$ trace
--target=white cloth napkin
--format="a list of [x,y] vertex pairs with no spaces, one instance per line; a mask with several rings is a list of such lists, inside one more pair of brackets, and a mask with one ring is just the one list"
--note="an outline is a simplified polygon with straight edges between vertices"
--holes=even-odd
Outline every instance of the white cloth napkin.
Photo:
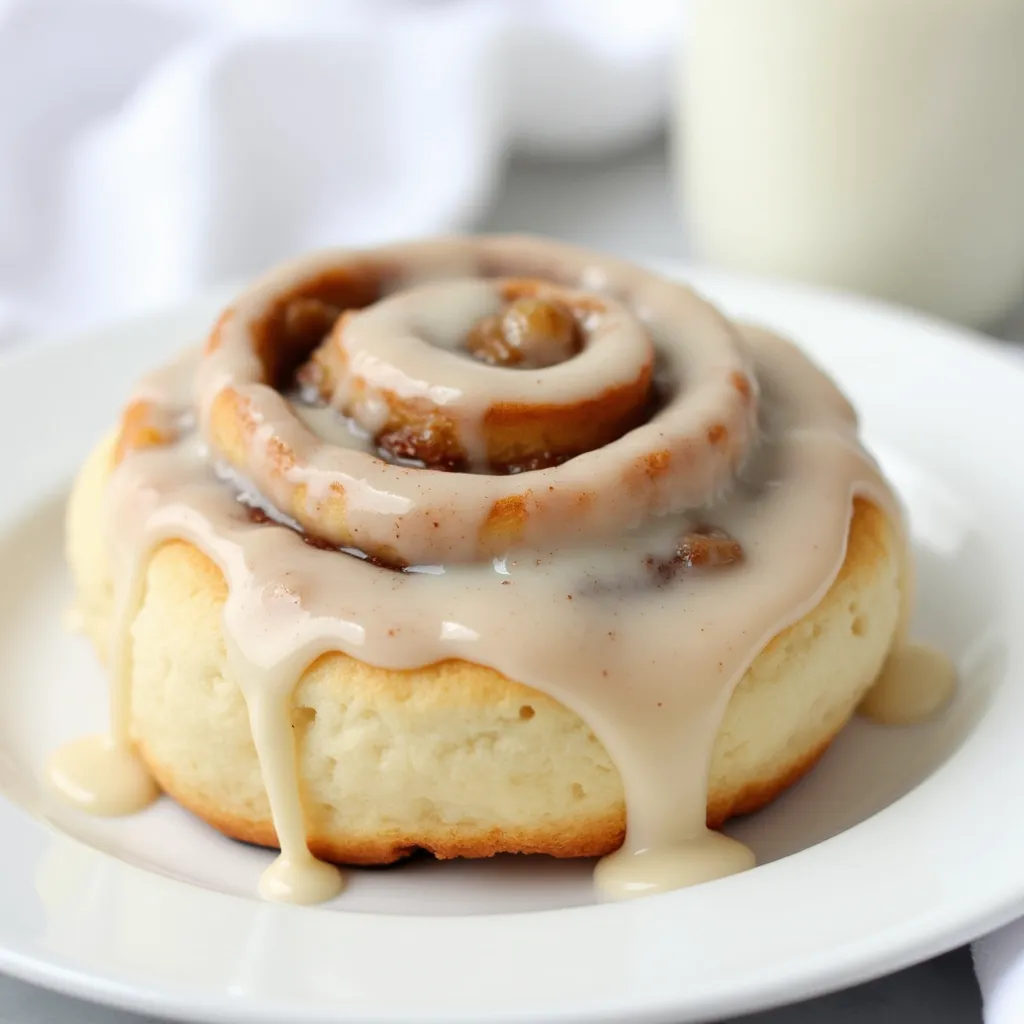
[[975,942],[972,947],[975,970],[982,994],[985,1024],[1021,1024],[1024,1020],[1024,918]]
[[681,7],[676,0],[246,0],[0,0],[0,343],[28,330],[79,326],[179,299],[210,283],[255,272],[287,256],[318,245],[357,245],[466,227],[487,204],[508,153],[516,147],[580,155],[625,145],[656,129],[665,115],[667,73]]

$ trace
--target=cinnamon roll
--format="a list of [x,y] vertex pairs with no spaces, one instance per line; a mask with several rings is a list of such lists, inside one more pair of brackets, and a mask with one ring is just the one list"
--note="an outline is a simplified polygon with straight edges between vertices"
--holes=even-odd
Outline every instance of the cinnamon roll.
[[[538,238],[453,238],[361,252],[323,252],[276,270],[238,296],[198,348],[146,379],[80,474],[69,509],[69,555],[86,624],[112,675],[112,735],[59,751],[51,767],[55,784],[110,813],[142,805],[158,788],[228,836],[282,850],[260,886],[268,898],[317,901],[341,886],[334,864],[388,864],[421,849],[443,858],[515,853],[603,857],[596,876],[605,892],[628,896],[706,880],[751,866],[750,851],[714,831],[731,816],[759,809],[810,769],[868,692],[904,633],[910,576],[900,508],[877,466],[858,441],[856,415],[831,381],[791,344],[763,330],[736,325],[690,289],[637,266]],[[103,788],[115,760],[121,789]]]

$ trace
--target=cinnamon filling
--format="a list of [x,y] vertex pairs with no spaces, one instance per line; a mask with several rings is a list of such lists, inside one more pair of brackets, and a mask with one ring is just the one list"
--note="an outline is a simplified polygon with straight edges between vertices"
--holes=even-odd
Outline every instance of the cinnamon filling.
[[464,343],[465,349],[476,359],[488,365],[524,369],[539,369],[563,363],[577,354],[583,346],[582,332],[571,310],[559,301],[528,297],[514,299],[500,314],[491,314],[474,323]]
[[673,555],[666,559],[646,558],[645,564],[649,572],[662,582],[669,582],[682,572],[692,569],[719,569],[741,561],[743,557],[743,549],[740,543],[720,528],[705,525],[701,525],[685,533],[679,542]]
[[[254,349],[266,370],[268,383],[279,388],[285,385],[329,332],[342,312],[365,307],[378,300],[389,288],[395,269],[385,262],[369,260],[346,266],[329,268],[310,278],[296,282],[273,301],[252,326]],[[207,347],[210,352],[219,346],[222,329],[234,317],[234,310],[229,308],[212,334]]]

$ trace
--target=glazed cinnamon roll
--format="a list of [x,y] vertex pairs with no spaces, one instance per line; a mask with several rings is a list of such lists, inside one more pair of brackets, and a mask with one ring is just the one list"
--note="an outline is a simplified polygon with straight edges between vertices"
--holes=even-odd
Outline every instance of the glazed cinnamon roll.
[[141,383],[112,435],[83,468],[69,511],[69,553],[86,622],[112,674],[113,735],[57,756],[55,779],[87,775],[101,791],[107,757],[136,766],[123,810],[148,800],[147,779],[226,835],[282,850],[262,882],[267,897],[315,901],[339,888],[335,864],[388,864],[421,849],[443,858],[529,852],[563,857],[603,856],[597,875],[605,892],[627,896],[705,880],[751,866],[749,851],[711,829],[764,805],[813,766],[876,680],[901,632],[909,581],[900,510],[875,463],[858,443],[855,413],[834,385],[792,345],[765,331],[736,325],[687,287],[621,261],[536,238],[447,239],[360,252],[323,252],[276,270],[237,297],[200,347]]

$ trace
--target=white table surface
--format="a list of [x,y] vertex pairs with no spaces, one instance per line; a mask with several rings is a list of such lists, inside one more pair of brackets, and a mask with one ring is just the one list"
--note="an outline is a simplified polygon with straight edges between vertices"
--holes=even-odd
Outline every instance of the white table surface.
[[[526,160],[515,163],[495,204],[480,226],[487,230],[538,232],[635,257],[651,256],[685,260],[689,255],[682,226],[675,212],[663,144],[655,142],[634,153],[598,164],[552,164]],[[938,959],[855,989],[777,1010],[733,1020],[730,1024],[981,1024],[980,1001],[968,951],[958,950]],[[0,1024],[141,1024],[149,1018],[88,1005],[0,976]],[[992,332],[999,337],[1024,341],[1024,306],[1018,314]]]

